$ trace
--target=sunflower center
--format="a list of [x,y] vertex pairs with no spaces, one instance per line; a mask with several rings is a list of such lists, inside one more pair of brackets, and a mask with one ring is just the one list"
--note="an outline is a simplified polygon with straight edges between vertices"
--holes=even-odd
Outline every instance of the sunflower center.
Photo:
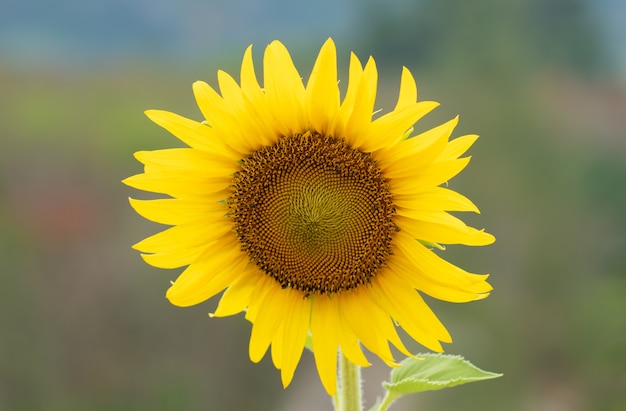
[[343,140],[317,134],[306,134],[281,138],[273,145],[264,147],[252,153],[243,161],[241,169],[234,177],[228,204],[235,231],[240,241],[242,249],[261,270],[279,282],[282,287],[291,287],[307,294],[332,293],[348,290],[369,282],[383,265],[391,250],[392,234],[396,229],[393,220],[395,211],[387,183],[381,171],[369,154],[349,147]]

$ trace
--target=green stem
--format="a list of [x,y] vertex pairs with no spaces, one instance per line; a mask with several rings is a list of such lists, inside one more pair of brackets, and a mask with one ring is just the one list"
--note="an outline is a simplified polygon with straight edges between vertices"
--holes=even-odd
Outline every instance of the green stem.
[[398,398],[398,394],[392,394],[388,391],[387,391],[377,411],[386,411],[391,404]]
[[360,367],[350,361],[341,352],[339,355],[339,371],[337,392],[334,401],[335,411],[362,411],[362,397],[361,374]]

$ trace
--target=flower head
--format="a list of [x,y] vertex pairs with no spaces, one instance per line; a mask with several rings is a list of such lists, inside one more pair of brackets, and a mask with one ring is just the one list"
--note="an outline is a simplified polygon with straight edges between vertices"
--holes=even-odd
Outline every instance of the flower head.
[[389,343],[406,355],[411,356],[396,332],[398,325],[415,340],[433,351],[442,351],[441,342],[451,343],[450,335],[421,297],[421,292],[444,301],[465,302],[485,298],[491,290],[485,275],[471,274],[443,260],[431,249],[443,244],[487,245],[495,240],[490,234],[467,226],[449,211],[479,211],[470,200],[442,185],[466,167],[470,157],[461,157],[478,136],[468,135],[449,140],[457,118],[412,137],[412,125],[438,105],[431,101],[418,102],[416,85],[409,70],[403,69],[398,100],[393,111],[373,119],[377,82],[376,64],[371,57],[364,66],[352,53],[346,94],[342,100],[338,88],[335,45],[330,39],[324,43],[305,87],[285,47],[276,40],[266,48],[263,63],[263,88],[256,79],[250,47],[244,53],[239,84],[224,71],[218,71],[219,93],[204,82],[195,82],[192,89],[205,120],[197,122],[166,111],[147,111],[148,117],[186,143],[189,147],[135,153],[145,171],[123,181],[134,188],[168,195],[158,200],[130,200],[134,209],[146,219],[173,226],[134,245],[150,265],[165,268],[186,267],[167,292],[167,298],[177,306],[195,305],[223,292],[214,316],[229,316],[243,311],[252,325],[249,352],[251,360],[258,363],[271,345],[272,362],[280,370],[284,387],[290,383],[301,356],[307,335],[311,336],[315,360],[322,383],[330,395],[334,395],[338,348],[354,364],[369,366],[361,345],[391,366],[396,366]]

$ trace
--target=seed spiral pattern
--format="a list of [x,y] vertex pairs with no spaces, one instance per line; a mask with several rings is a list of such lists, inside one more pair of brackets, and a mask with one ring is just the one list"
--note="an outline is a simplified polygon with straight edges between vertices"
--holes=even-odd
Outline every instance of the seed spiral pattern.
[[234,175],[228,202],[229,214],[242,248],[252,262],[284,288],[291,287],[308,295],[321,293],[328,294],[349,290],[371,281],[390,254],[393,234],[397,229],[393,219],[395,211],[388,185],[381,171],[368,153],[351,148],[342,140],[314,133],[308,133],[281,138],[274,144],[255,151],[242,161],[241,170]]

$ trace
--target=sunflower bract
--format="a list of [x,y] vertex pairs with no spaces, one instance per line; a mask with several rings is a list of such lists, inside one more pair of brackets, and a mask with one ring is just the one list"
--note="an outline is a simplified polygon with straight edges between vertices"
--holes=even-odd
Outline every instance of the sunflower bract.
[[131,200],[132,207],[146,219],[173,226],[134,245],[149,265],[165,268],[186,267],[167,292],[167,297],[174,305],[191,306],[223,293],[213,316],[227,316],[243,312],[252,325],[249,354],[252,361],[260,361],[268,349],[286,387],[291,381],[301,356],[307,335],[311,335],[315,360],[322,384],[331,396],[335,393],[338,349],[355,364],[369,365],[362,346],[391,366],[396,366],[389,344],[410,357],[396,330],[400,326],[412,338],[432,351],[442,351],[441,343],[451,343],[450,335],[421,297],[421,293],[450,302],[467,302],[484,298],[492,291],[485,275],[469,273],[439,257],[427,244],[488,245],[495,240],[491,234],[469,227],[449,211],[479,211],[470,200],[442,185],[466,167],[470,157],[461,157],[477,138],[472,135],[449,139],[459,119],[454,119],[428,131],[407,138],[407,131],[438,104],[417,99],[416,84],[409,70],[403,68],[398,100],[393,110],[373,119],[378,74],[372,57],[364,66],[353,53],[350,58],[349,75],[345,97],[339,95],[335,45],[330,38],[323,45],[305,86],[286,48],[276,40],[265,48],[262,87],[256,77],[250,46],[244,53],[239,84],[226,72],[218,71],[219,92],[203,82],[194,83],[193,90],[204,119],[196,121],[165,111],[147,110],[148,117],[187,144],[188,148],[137,152],[136,157],[144,166],[144,173],[127,178],[124,183],[137,189],[167,195],[157,200]]

